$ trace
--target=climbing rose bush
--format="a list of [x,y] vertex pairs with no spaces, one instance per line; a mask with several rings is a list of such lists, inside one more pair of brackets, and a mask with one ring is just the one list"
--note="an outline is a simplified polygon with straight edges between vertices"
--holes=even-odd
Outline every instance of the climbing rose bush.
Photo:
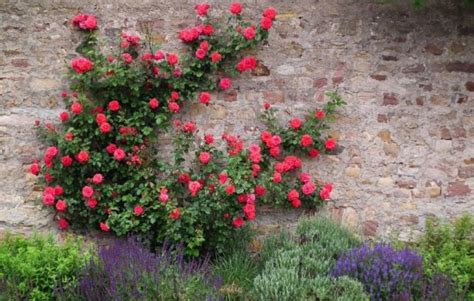
[[[336,106],[344,103],[335,95],[330,95],[330,103],[313,113],[304,121],[292,122],[292,131],[280,131],[275,128],[262,132],[260,142],[246,143],[238,136],[226,133],[219,138],[199,131],[195,123],[179,113],[188,102],[196,101],[207,107],[213,100],[210,91],[232,89],[232,81],[230,77],[257,68],[257,58],[241,52],[254,48],[267,38],[276,16],[276,10],[270,7],[264,10],[259,21],[254,23],[245,20],[241,13],[249,9],[238,3],[232,3],[229,8],[229,22],[217,25],[211,18],[212,7],[207,4],[196,5],[197,23],[180,31],[177,37],[190,48],[184,55],[163,51],[150,40],[129,32],[121,33],[119,46],[113,54],[105,54],[100,51],[97,33],[98,24],[94,15],[81,14],[73,17],[72,26],[82,34],[83,40],[77,48],[78,56],[71,61],[69,75],[71,91],[61,92],[68,109],[59,115],[61,124],[58,128],[49,123],[39,129],[49,144],[41,161],[37,160],[31,165],[31,172],[39,177],[39,181],[44,187],[42,203],[56,212],[55,217],[60,228],[95,228],[118,235],[134,234],[148,240],[153,248],[167,239],[172,242],[184,242],[188,255],[197,255],[202,251],[222,251],[231,234],[256,217],[256,206],[261,202],[297,207],[315,207],[329,199],[332,185],[311,178],[309,174],[301,173],[302,163],[299,154],[315,156],[321,152],[334,150],[335,142],[328,140],[322,145],[321,134]],[[174,149],[165,160],[156,159],[160,151],[157,146],[158,134],[172,130]],[[265,115],[275,124],[275,110],[265,104]],[[301,148],[294,145],[295,139],[300,139]],[[224,143],[226,148],[219,147],[219,142]]]

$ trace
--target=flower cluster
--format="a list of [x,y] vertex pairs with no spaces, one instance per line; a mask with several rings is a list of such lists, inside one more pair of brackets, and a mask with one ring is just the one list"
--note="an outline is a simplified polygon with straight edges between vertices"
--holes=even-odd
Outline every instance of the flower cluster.
[[[70,74],[72,92],[65,91],[61,93],[69,109],[58,116],[63,126],[57,130],[50,124],[46,125],[45,138],[51,144],[46,150],[42,163],[37,160],[31,165],[31,173],[38,175],[45,188],[42,201],[45,206],[54,208],[59,227],[92,227],[119,235],[135,234],[159,244],[167,238],[173,242],[184,241],[187,254],[196,255],[202,250],[221,251],[233,230],[256,218],[258,202],[314,207],[323,204],[330,196],[333,186],[313,179],[302,171],[301,159],[292,154],[294,150],[287,134],[274,126],[261,133],[261,144],[246,144],[240,137],[225,133],[221,140],[228,146],[225,151],[216,145],[215,137],[207,133],[196,143],[199,131],[193,121],[181,121],[176,115],[187,101],[197,99],[203,106],[211,103],[211,91],[217,89],[226,90],[232,88],[232,80],[225,76],[227,66],[236,66],[230,72],[253,70],[258,61],[252,56],[240,57],[239,51],[253,48],[266,39],[276,16],[275,8],[267,8],[263,13],[260,26],[242,20],[243,6],[239,3],[231,3],[229,28],[216,30],[209,19],[210,4],[199,4],[195,6],[200,24],[179,32],[179,38],[190,47],[189,53],[182,56],[160,50],[149,40],[146,48],[138,34],[122,33],[118,56],[106,56],[99,51],[98,42],[92,15],[80,15],[73,18],[73,26],[81,30],[85,40],[78,49],[80,56],[72,60]],[[317,113],[314,120],[297,125],[292,131],[305,141],[305,148],[320,149],[319,131],[323,129]],[[157,132],[168,129],[171,124],[175,128],[174,150],[169,161],[157,160]],[[330,116],[335,106],[342,103],[333,99],[323,111]],[[268,107],[264,113],[271,117],[274,111]],[[186,162],[190,157],[195,158],[194,162]],[[292,179],[301,177],[301,182]]]
[[333,277],[337,277],[346,275],[359,280],[364,283],[373,300],[409,300],[421,294],[424,273],[422,257],[410,249],[396,250],[389,245],[377,244],[373,249],[365,245],[359,248],[353,249],[339,258],[332,272]]
[[182,247],[172,248],[166,245],[163,247],[162,251],[157,254],[147,251],[131,237],[126,240],[116,240],[109,245],[97,248],[98,257],[90,260],[77,275],[77,286],[61,286],[56,295],[57,299],[92,300],[148,300],[155,299],[168,300],[184,298],[189,299],[210,299],[217,298],[222,281],[219,277],[212,275],[208,256],[202,259],[185,260]]
[[334,112],[336,108],[345,104],[337,93],[326,93],[330,100],[323,108],[308,112],[303,121],[298,116],[291,119],[287,127],[282,126],[279,124],[275,114],[275,111],[267,102],[264,106],[265,110],[262,116],[272,132],[264,132],[261,138],[267,147],[270,154],[276,158],[279,154],[280,144],[291,151],[297,151],[308,154],[311,157],[317,157],[322,151],[331,152],[337,148],[337,141],[333,138],[323,138],[322,135],[325,130],[329,128],[328,124],[334,117]]

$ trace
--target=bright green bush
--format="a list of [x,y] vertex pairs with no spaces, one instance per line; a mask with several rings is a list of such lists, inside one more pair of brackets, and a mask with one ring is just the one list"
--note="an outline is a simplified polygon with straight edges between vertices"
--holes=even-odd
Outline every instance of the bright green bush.
[[451,224],[442,223],[436,219],[429,219],[426,223],[426,230],[424,234],[420,239],[418,248],[424,258],[425,268],[428,274],[432,276],[440,272],[452,278],[456,284],[458,295],[465,296],[469,300],[474,300],[474,218],[470,215],[464,215]]
[[334,223],[325,217],[316,217],[300,220],[295,238],[286,233],[281,233],[266,240],[263,247],[261,260],[265,263],[262,271],[254,280],[254,299],[259,300],[363,300],[368,300],[368,297],[364,291],[362,285],[356,281],[347,278],[335,279],[328,275],[337,257],[340,253],[360,244],[357,238],[347,230]]
[[79,239],[68,238],[63,244],[56,244],[52,236],[33,235],[30,239],[17,235],[8,234],[0,240],[0,300],[51,300],[55,287],[72,285],[76,279],[76,274],[90,257],[89,251],[83,251],[83,242]]

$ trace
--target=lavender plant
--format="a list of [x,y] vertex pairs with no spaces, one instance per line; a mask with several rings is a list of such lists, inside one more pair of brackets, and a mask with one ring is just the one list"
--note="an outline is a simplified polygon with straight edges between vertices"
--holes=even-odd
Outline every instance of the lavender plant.
[[338,259],[331,273],[332,277],[348,276],[358,280],[364,284],[366,290],[370,295],[372,300],[449,300],[450,292],[450,287],[449,280],[442,275],[438,275],[429,281],[425,274],[423,264],[423,258],[411,249],[405,248],[401,250],[397,250],[386,244],[376,244],[373,248],[363,245],[361,247],[355,248],[344,254]]
[[217,294],[221,284],[221,279],[212,276],[208,257],[201,259],[185,260],[182,246],[175,247],[165,246],[160,253],[156,254],[148,252],[137,242],[131,238],[124,241],[116,241],[111,246],[100,247],[97,258],[91,260],[80,274],[77,286],[73,289],[59,290],[57,295],[59,300],[118,300],[213,300],[218,298]]

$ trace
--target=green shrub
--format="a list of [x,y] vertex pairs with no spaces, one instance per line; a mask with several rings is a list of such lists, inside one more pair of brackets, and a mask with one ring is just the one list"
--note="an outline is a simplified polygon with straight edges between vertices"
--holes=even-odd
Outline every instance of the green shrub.
[[426,230],[424,234],[420,239],[418,248],[424,258],[425,268],[428,274],[432,276],[440,272],[449,276],[456,284],[458,294],[464,295],[469,300],[474,300],[474,287],[473,283],[474,275],[474,218],[470,215],[464,215],[451,224],[442,223],[436,219],[429,219],[426,223]]
[[369,300],[360,282],[346,278],[334,279],[328,275],[333,266],[337,257],[340,253],[360,244],[359,240],[347,230],[334,223],[326,217],[322,217],[305,218],[301,220],[297,228],[296,237],[291,237],[288,233],[283,232],[271,237],[265,241],[261,257],[264,262],[264,269],[254,280],[254,299],[259,300],[355,300]]
[[65,286],[73,285],[76,279],[76,274],[90,257],[90,253],[83,250],[83,242],[79,239],[68,238],[64,244],[56,244],[52,236],[34,235],[28,238],[17,235],[8,234],[0,240],[0,299],[10,300],[14,299],[19,300],[50,300],[56,287],[60,285]]
[[292,239],[294,239],[288,231],[281,231],[273,235],[268,236],[265,240],[261,250],[259,253],[259,263],[263,266],[267,261],[273,257],[276,250],[287,250],[296,248],[296,242]]
[[252,290],[254,277],[258,275],[258,266],[256,262],[246,250],[240,250],[233,253],[217,259],[213,266],[213,271],[215,275],[222,277],[223,283],[221,290],[222,295],[227,299],[233,300],[234,299],[241,299],[245,298],[248,292]]
[[335,279],[324,276],[318,276],[310,281],[311,293],[308,295],[317,297],[320,300],[349,301],[356,301],[369,300],[368,296],[364,293],[364,289],[362,284],[356,280],[348,277],[340,277]]

